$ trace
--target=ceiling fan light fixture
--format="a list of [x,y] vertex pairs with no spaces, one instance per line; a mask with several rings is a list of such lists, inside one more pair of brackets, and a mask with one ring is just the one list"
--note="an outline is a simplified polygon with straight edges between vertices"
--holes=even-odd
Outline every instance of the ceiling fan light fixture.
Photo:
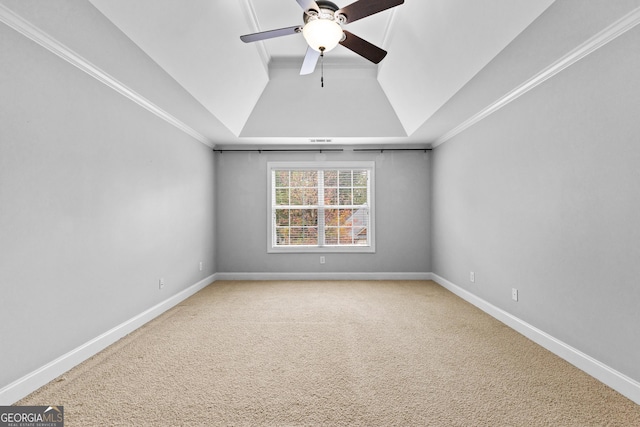
[[341,27],[335,20],[319,18],[317,19],[310,19],[303,28],[302,33],[309,46],[313,49],[320,52],[326,52],[331,50],[336,47],[338,43],[342,40],[344,35]]

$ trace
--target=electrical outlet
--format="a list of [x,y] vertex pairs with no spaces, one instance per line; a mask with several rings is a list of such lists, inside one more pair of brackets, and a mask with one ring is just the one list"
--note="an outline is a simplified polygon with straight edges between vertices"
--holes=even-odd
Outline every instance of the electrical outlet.
[[199,271],[202,271],[203,269],[203,263],[204,262],[200,261],[199,266]]
[[474,284],[475,280],[475,272],[470,272],[470,282],[473,282]]
[[518,301],[518,289],[514,288],[512,288],[512,300],[517,301]]
[[165,279],[161,278],[159,280],[159,289],[162,289],[164,286],[164,280]]
[[325,256],[320,256],[320,264],[325,264],[325,260],[326,262]]

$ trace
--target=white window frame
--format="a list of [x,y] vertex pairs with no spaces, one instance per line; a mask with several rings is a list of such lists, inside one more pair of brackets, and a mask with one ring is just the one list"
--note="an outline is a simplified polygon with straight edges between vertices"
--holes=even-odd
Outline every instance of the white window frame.
[[[267,253],[375,253],[375,161],[314,161],[312,162],[267,162],[267,204],[268,208],[267,219]],[[274,223],[275,211],[273,189],[274,185],[272,181],[273,171],[282,169],[297,170],[344,170],[365,169],[369,171],[368,195],[369,211],[369,222],[367,231],[370,245],[355,245],[351,246],[341,245],[315,246],[275,246],[275,230]],[[324,221],[323,214],[318,213],[318,229]]]

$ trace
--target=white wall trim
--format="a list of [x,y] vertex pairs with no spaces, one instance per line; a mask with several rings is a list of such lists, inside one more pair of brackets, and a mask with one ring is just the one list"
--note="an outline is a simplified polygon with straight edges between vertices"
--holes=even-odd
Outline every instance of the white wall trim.
[[253,280],[257,281],[278,280],[432,280],[453,293],[560,357],[612,388],[636,403],[640,405],[640,383],[634,380],[533,326],[434,273],[427,272],[341,273],[239,273],[228,272],[213,274],[99,336],[6,386],[0,390],[0,406],[11,405],[102,350],[214,282],[224,280]]
[[628,31],[640,23],[640,7],[630,12],[571,51],[535,75],[483,109],[451,130],[437,138],[432,144],[433,148],[451,139],[528,92],[544,82]]
[[[383,36],[381,47],[386,50],[390,49],[389,48],[390,40],[396,25],[396,18],[397,8],[392,8],[384,31]],[[382,68],[386,62],[383,61],[377,65],[376,70],[377,71],[376,76],[379,76]]]
[[0,3],[0,21],[16,31],[40,45],[94,78],[167,122],[200,142],[212,148],[214,147],[214,142],[166,111],[90,62],[86,59],[21,17],[16,14],[5,6]]
[[[243,10],[248,23],[250,27],[253,32],[261,32],[259,21],[251,0],[245,0],[240,4],[243,6]],[[263,41],[258,42],[253,44],[255,45],[263,65],[266,72],[269,73],[269,63],[271,62],[271,58],[269,54]]]
[[615,370],[601,362],[522,320],[436,274],[432,273],[432,280],[450,291],[538,344],[612,388],[636,403],[640,405],[640,383]]
[[186,289],[176,294],[97,337],[74,349],[58,358],[0,389],[0,406],[6,406],[14,403],[101,351],[121,338],[132,332],[199,291],[215,281],[215,275],[211,275]]
[[289,280],[293,281],[297,280],[306,281],[310,280],[319,281],[344,280],[431,280],[431,273],[425,272],[379,272],[377,273],[363,272],[277,272],[224,272],[216,274],[216,280],[257,281],[282,280]]

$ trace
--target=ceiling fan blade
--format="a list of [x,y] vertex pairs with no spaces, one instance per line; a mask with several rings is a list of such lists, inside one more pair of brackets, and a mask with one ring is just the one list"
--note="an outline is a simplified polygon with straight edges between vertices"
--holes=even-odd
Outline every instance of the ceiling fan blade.
[[340,14],[344,15],[346,19],[346,23],[350,23],[363,18],[383,11],[394,7],[403,4],[405,0],[359,0],[336,11],[336,14]]
[[240,36],[241,40],[246,43],[252,42],[284,36],[293,34],[300,33],[302,29],[302,26],[298,25],[290,27],[272,30]]
[[315,50],[308,46],[300,72],[300,75],[307,75],[313,73],[315,69],[318,59],[321,53]]
[[302,7],[304,11],[307,11],[311,9],[316,11],[319,12],[320,10],[319,6],[317,4],[314,0],[297,0],[298,4]]
[[386,56],[387,52],[384,50],[357,36],[343,29],[346,38],[339,43],[343,46],[374,63],[377,64]]

